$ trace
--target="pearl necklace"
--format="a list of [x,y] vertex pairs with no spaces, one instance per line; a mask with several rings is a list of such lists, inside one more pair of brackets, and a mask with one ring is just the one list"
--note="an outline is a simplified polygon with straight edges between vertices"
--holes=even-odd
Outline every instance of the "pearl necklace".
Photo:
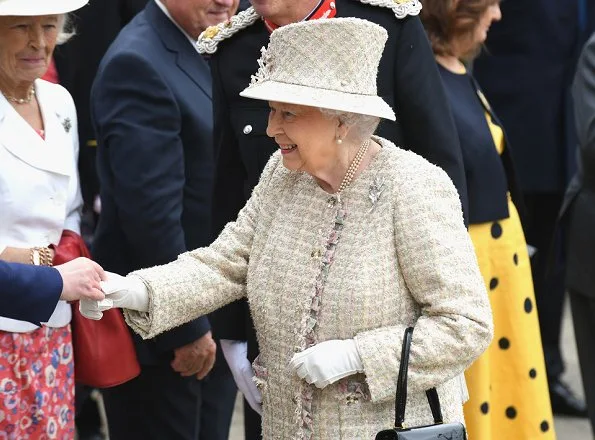
[[30,103],[35,95],[35,88],[31,87],[26,98],[17,98],[4,92],[1,93],[10,101],[16,104],[23,105],[21,104],[26,104]]
[[345,175],[341,183],[337,192],[340,193],[346,189],[351,183],[354,177],[356,172],[360,165],[364,157],[367,152],[371,142],[369,138],[361,145],[355,157],[349,166]]

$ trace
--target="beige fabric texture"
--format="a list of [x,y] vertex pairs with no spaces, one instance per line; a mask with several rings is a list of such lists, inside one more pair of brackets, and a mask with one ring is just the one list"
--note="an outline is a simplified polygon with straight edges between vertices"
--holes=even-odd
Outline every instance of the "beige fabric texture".
[[379,65],[388,36],[387,31],[382,27],[369,21],[356,18],[336,18],[330,20],[324,19],[299,22],[278,28],[271,35],[268,47],[262,49],[262,56],[258,61],[259,69],[252,77],[250,85],[239,94],[244,97],[319,107],[375,116],[395,120],[395,114],[388,104],[377,96],[377,77]]
[[[213,245],[186,253],[170,264],[134,272],[148,287],[150,299],[149,313],[125,311],[127,323],[144,338],[149,338],[247,296],[261,351],[255,370],[263,396],[263,439],[373,439],[377,431],[391,427],[394,419],[394,398],[404,328],[414,325],[406,422],[408,426],[432,423],[432,416],[423,390],[436,386],[440,395],[445,422],[463,421],[461,374],[486,348],[492,339],[493,328],[490,306],[471,242],[464,226],[459,199],[452,182],[442,170],[413,153],[398,148],[388,141],[378,138],[383,148],[340,198],[323,191],[309,174],[287,170],[278,151],[269,161],[254,192],[235,222],[228,224]],[[303,350],[308,329],[317,341],[354,338],[365,368],[365,375],[354,375],[320,390],[303,382],[287,368],[294,352]],[[336,245],[329,264],[325,264],[327,244],[334,241]],[[340,211],[345,213],[339,238],[335,233]],[[322,293],[315,302],[321,281],[321,268],[326,268]],[[310,406],[304,403],[307,396],[311,398]]]

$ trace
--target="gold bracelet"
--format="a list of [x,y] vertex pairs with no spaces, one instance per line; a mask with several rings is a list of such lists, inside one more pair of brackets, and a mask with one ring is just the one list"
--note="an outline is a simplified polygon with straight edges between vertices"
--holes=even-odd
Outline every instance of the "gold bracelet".
[[50,249],[48,247],[44,247],[39,249],[42,257],[41,264],[45,266],[53,266],[52,257]]
[[41,262],[39,248],[35,247],[30,249],[30,263],[33,265],[39,266]]

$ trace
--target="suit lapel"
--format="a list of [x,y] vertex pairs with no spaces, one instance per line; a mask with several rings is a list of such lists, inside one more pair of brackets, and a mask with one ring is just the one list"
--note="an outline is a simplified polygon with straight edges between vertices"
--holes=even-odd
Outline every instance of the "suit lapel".
[[68,175],[69,161],[67,151],[69,140],[62,125],[61,116],[57,111],[55,104],[45,92],[44,88],[39,86],[39,82],[36,82],[36,96],[42,112],[44,122],[45,142],[35,131],[15,110],[4,97],[0,97],[0,143],[9,151],[24,162],[34,167],[59,174]]
[[203,92],[210,99],[212,99],[211,88],[211,76],[208,64],[196,50],[192,47],[192,43],[188,39],[166,15],[159,8],[154,2],[150,2],[145,9],[146,18],[149,23],[154,27],[167,50],[176,54],[176,63],[179,69],[183,71]]
[[[207,62],[192,48],[188,41],[188,50],[182,50],[178,52],[177,63],[178,67],[202,90],[209,99],[212,99],[211,88],[211,76]],[[194,53],[188,53],[188,51],[193,51]]]

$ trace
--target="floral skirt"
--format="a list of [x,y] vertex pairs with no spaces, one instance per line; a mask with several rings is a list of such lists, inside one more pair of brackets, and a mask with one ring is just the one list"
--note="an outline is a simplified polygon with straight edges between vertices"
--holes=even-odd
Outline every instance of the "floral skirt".
[[75,436],[74,419],[74,370],[71,329],[69,325],[61,328],[42,327],[30,333],[15,333],[0,331],[0,440],[43,440],[48,439],[71,440]]

